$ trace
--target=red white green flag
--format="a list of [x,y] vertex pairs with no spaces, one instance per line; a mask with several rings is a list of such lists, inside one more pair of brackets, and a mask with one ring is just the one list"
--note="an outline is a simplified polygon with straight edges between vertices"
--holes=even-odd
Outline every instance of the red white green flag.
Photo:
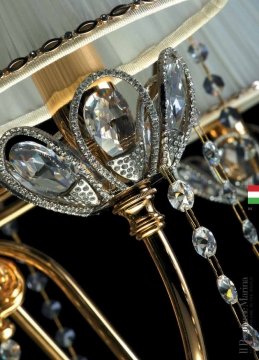
[[259,185],[248,185],[248,204],[259,204]]

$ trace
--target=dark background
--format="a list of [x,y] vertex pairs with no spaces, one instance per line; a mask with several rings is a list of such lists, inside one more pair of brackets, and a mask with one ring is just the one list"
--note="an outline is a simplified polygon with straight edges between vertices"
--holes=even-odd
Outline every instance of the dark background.
[[[181,341],[175,319],[164,288],[143,244],[128,235],[129,226],[126,220],[112,214],[111,210],[86,218],[82,218],[58,214],[42,209],[36,208],[19,219],[20,236],[24,242],[47,253],[65,267],[77,280],[142,360],[151,360],[184,359]],[[221,298],[216,287],[214,275],[206,260],[196,254],[191,243],[192,231],[184,215],[171,208],[167,200],[167,183],[163,181],[157,184],[156,206],[159,211],[166,215],[166,227],[165,231],[180,262],[193,296],[202,327],[208,353],[208,359],[248,360],[253,358],[248,349],[246,354],[239,354],[241,334],[230,308]],[[217,255],[227,276],[231,278],[242,295],[242,282],[248,279],[249,287],[249,299],[245,302],[249,315],[251,324],[259,329],[258,306],[258,262],[247,241],[243,238],[240,225],[230,207],[195,198],[194,210],[201,224],[209,228],[214,234],[218,243]],[[74,308],[50,281],[46,289],[51,298],[61,300],[63,307],[60,318],[64,326],[73,328],[76,332],[77,338],[74,345],[77,353],[87,356],[88,360],[115,359],[113,355],[78,314]],[[55,327],[52,321],[44,318],[41,314],[42,299],[39,294],[27,290],[25,308],[54,336]],[[42,360],[47,358],[19,328],[14,339],[21,343],[23,354],[22,359],[33,359]],[[259,205],[248,208],[245,201],[244,206],[251,220],[258,226]],[[258,106],[243,114],[246,122],[258,123]],[[188,153],[199,153],[200,143],[189,146]],[[25,267],[20,265],[22,270],[26,273]]]

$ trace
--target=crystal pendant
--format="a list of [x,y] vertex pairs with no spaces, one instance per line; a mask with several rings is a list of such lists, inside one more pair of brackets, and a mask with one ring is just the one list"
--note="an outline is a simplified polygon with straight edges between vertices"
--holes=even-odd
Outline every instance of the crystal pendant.
[[212,232],[206,228],[201,226],[193,231],[192,240],[193,245],[197,253],[205,258],[208,258],[214,255],[215,255],[217,248],[217,244],[214,236]]
[[169,132],[174,129],[179,130],[185,114],[187,105],[185,96],[187,87],[185,74],[182,66],[179,59],[173,59],[172,57],[168,57],[166,63],[164,67],[166,83],[165,81],[165,116],[167,120],[168,128]]
[[242,326],[243,340],[249,345],[256,351],[259,351],[259,332],[252,327],[252,326],[247,323],[243,323]]
[[219,165],[221,159],[222,153],[222,151],[211,141],[206,141],[203,145],[203,154],[205,158],[209,163],[210,165],[215,166]]
[[225,107],[221,112],[219,117],[220,121],[225,127],[230,128],[234,128],[236,123],[241,120],[241,116],[239,112],[234,108],[230,107]]
[[242,226],[244,237],[253,245],[257,244],[258,242],[258,236],[257,231],[255,227],[251,221],[247,219],[243,221]]
[[218,96],[220,93],[220,88],[221,90],[224,86],[225,85],[223,80],[220,76],[216,75],[211,75],[211,77],[206,77],[204,81],[203,86],[206,92],[211,95],[216,96]]
[[235,304],[238,300],[238,296],[237,291],[234,284],[229,278],[224,275],[222,275],[217,278],[217,286],[220,294],[227,304]]
[[48,279],[45,275],[40,272],[36,271],[28,276],[26,283],[28,288],[36,292],[40,292],[40,291],[44,290],[45,286],[47,285]]
[[59,315],[61,310],[61,304],[59,301],[53,300],[47,300],[49,301],[45,301],[42,306],[42,313],[45,317],[49,319],[53,319]]
[[222,195],[228,203],[232,205],[236,203],[237,201],[237,195],[235,187],[231,184],[229,180],[228,180],[224,182],[223,187],[223,193]]
[[19,344],[13,340],[12,339],[8,339],[10,340],[5,341],[0,344],[0,359],[3,360],[19,360],[21,356],[21,349]]
[[75,331],[73,329],[67,328],[62,328],[57,331],[55,338],[58,345],[64,348],[66,348],[70,347],[73,343],[76,337]]
[[122,154],[134,145],[135,145],[135,124],[127,102],[111,83],[103,83],[99,85],[97,90],[87,90],[83,110],[83,115],[86,128],[89,134],[103,150],[107,154],[112,157]]
[[183,212],[187,210],[191,209],[194,203],[194,194],[192,189],[190,185],[180,180],[178,180],[174,182],[175,183],[169,185],[168,193],[168,197],[169,201],[173,208],[179,210]]
[[253,139],[248,135],[244,135],[241,139],[238,135],[237,137],[231,135],[228,139],[224,139],[220,142],[218,142],[218,146],[222,149],[223,154],[221,160],[222,165],[229,177],[235,181],[242,181],[254,175],[253,159],[258,162],[257,145]]
[[11,149],[9,155],[9,160],[12,170],[12,174],[16,180],[17,180],[27,189],[42,195],[53,198],[57,195],[67,191],[76,180],[71,165],[64,162],[61,157],[57,155],[54,151],[38,143],[30,141],[16,143]]
[[208,55],[208,48],[204,44],[199,42],[195,42],[188,47],[188,52],[191,56],[195,63],[199,63],[203,62],[207,59]]

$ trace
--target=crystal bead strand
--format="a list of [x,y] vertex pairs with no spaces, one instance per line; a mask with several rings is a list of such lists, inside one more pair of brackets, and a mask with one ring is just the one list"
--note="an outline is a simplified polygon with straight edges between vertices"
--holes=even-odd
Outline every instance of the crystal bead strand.
[[[45,289],[47,284],[48,280],[46,276],[40,272],[35,270],[32,266],[27,266],[30,273],[27,279],[26,284],[29,289],[36,292],[40,293],[44,301],[42,307],[41,311],[44,316],[49,319],[54,321],[57,328],[57,332],[55,336],[55,340],[60,347],[67,349],[71,356],[71,360],[87,360],[87,358],[77,354],[73,346],[76,335],[73,329],[64,327],[60,320],[59,315],[61,308],[61,304],[59,301],[50,299],[48,294]],[[18,233],[18,226],[16,220],[8,223],[1,228],[2,232],[7,236],[11,237],[17,244],[22,245],[23,243]],[[4,357],[2,358],[8,360],[8,357]],[[0,350],[0,360],[1,358],[1,348]]]
[[242,331],[243,339],[253,350],[255,359],[258,359],[256,352],[259,351],[259,332],[249,325],[246,316],[238,299],[238,293],[234,284],[224,273],[220,264],[216,256],[217,244],[216,240],[212,232],[208,229],[202,226],[201,226],[192,209],[194,202],[194,194],[190,185],[180,180],[176,180],[169,170],[164,167],[161,169],[163,176],[169,181],[168,200],[174,209],[184,212],[193,230],[192,241],[194,248],[197,253],[208,261],[216,277],[217,288],[221,296],[226,303],[230,305],[232,311]]
[[[252,246],[254,252],[259,260],[259,244],[257,231],[253,223],[249,220],[246,212],[236,195],[235,187],[231,183],[226,172],[221,163],[222,151],[210,140],[200,124],[197,120],[197,126],[194,128],[203,145],[203,155],[219,182],[223,187],[223,194],[232,207],[235,214],[241,225],[244,237]],[[209,52],[206,46],[192,38],[189,38],[190,44],[188,51],[195,63],[200,64],[206,74],[206,78],[204,82],[204,89],[209,94],[218,97],[220,104],[224,106],[225,102],[221,94],[224,84],[223,80],[217,75],[213,75],[205,62],[208,56]],[[233,108],[228,107],[222,109],[220,116],[220,120],[225,126],[230,127],[241,118],[237,110]]]

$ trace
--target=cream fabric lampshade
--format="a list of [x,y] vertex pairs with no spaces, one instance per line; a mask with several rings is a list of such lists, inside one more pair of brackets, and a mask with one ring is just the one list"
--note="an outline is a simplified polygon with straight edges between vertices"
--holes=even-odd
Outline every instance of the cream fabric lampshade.
[[[19,125],[35,125],[51,117],[32,79],[31,75],[45,66],[88,43],[92,44],[100,55],[104,65],[110,67],[119,67],[128,72],[137,76],[144,82],[151,72],[151,65],[155,62],[160,51],[167,46],[176,46],[190,36],[217,14],[226,4],[228,0],[195,0],[191,1],[177,0],[158,0],[150,4],[144,4],[122,17],[110,22],[85,36],[80,37],[57,51],[31,62],[18,72],[0,79],[0,113],[1,133],[8,128]],[[109,13],[114,6],[124,3],[123,1],[113,0],[106,1],[96,0],[87,4],[82,0],[78,0],[72,4],[69,0],[42,1],[28,0],[18,1],[13,0],[0,4],[1,21],[0,30],[3,35],[0,42],[0,48],[1,54],[0,67],[3,68],[14,58],[28,54],[32,49],[37,49],[48,39],[62,35],[67,30],[75,29],[79,23],[85,20],[94,19],[104,13]],[[142,70],[150,68],[146,72]]]

